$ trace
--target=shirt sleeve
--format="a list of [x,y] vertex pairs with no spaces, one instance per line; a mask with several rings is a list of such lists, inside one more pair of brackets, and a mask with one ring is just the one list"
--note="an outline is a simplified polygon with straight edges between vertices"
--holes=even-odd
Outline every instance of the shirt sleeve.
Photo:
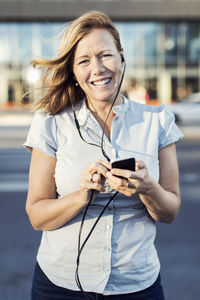
[[183,137],[183,133],[181,131],[175,123],[175,118],[172,112],[168,110],[166,106],[165,105],[161,108],[164,108],[160,111],[159,116],[160,125],[159,138],[159,149],[160,149],[170,144],[179,142]]
[[31,126],[27,136],[26,142],[23,144],[30,152],[34,148],[50,156],[56,157],[57,145],[56,133],[56,129],[55,116],[50,115],[41,113],[40,112],[36,112],[33,118]]

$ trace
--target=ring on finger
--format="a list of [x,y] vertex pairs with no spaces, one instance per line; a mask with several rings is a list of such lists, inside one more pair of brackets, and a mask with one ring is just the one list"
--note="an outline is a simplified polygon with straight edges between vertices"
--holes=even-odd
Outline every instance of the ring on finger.
[[93,174],[90,174],[89,178],[89,182],[93,182]]
[[127,188],[128,188],[128,179],[127,181],[122,183],[124,184],[119,187],[124,190]]

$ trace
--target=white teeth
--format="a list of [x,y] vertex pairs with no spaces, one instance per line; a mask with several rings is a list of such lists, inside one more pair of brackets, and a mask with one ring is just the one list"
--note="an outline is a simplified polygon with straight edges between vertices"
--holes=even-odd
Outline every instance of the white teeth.
[[99,81],[93,81],[93,83],[95,86],[99,86],[109,83],[111,79],[109,78],[107,79],[106,79]]

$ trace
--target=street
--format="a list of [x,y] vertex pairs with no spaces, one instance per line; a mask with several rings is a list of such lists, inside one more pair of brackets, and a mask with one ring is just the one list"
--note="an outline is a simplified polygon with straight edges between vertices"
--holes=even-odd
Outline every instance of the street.
[[162,269],[161,273],[166,296],[166,300],[195,300],[199,299],[200,289],[199,279],[200,277],[200,234],[199,236],[200,227],[199,215],[200,207],[200,142],[185,142],[183,141],[177,145],[177,149],[179,164],[181,193],[182,199],[182,205],[178,216],[172,224],[158,224],[157,238],[156,242],[161,262]]
[[[166,300],[195,300],[199,299],[200,289],[200,223],[199,219],[200,203],[200,141],[189,141],[185,140],[177,145],[178,156],[180,172],[180,180],[182,199],[182,204],[181,209],[175,221],[171,224],[157,224],[158,231],[157,236],[156,243],[162,267],[161,274]],[[36,255],[41,233],[33,230],[25,213],[25,205],[28,182],[28,170],[30,158],[30,153],[26,150],[22,148],[10,148],[2,147],[0,150],[0,201],[1,205],[0,216],[1,223],[0,230],[1,239],[0,250],[0,300],[30,300],[30,295],[31,281]]]

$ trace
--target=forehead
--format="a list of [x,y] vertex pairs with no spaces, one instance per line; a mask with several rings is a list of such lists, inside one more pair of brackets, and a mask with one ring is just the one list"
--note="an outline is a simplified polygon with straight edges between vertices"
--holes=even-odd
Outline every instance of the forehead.
[[92,31],[85,36],[78,42],[75,53],[75,56],[83,55],[87,55],[91,52],[96,52],[106,50],[117,51],[117,49],[115,41],[113,37],[109,31],[105,29],[93,29]]

